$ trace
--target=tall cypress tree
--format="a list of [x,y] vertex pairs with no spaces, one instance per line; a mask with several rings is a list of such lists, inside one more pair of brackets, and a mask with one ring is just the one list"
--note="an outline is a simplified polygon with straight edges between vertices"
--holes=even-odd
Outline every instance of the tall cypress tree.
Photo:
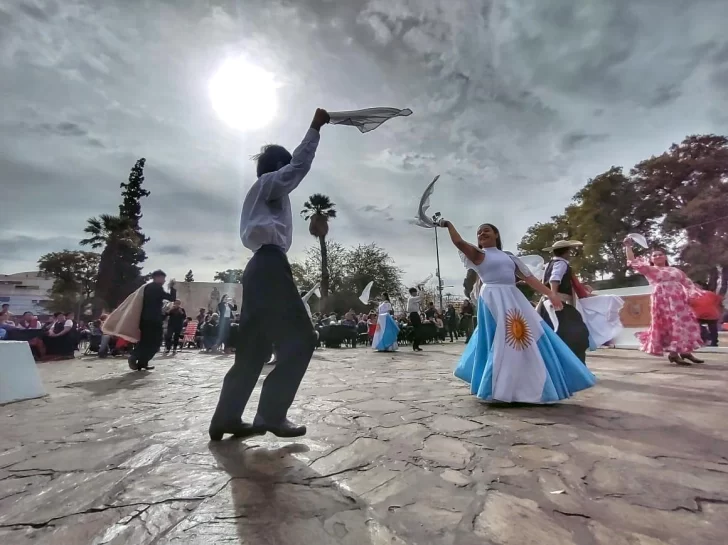
[[140,266],[147,258],[143,245],[150,240],[141,230],[140,221],[143,216],[141,209],[141,199],[150,195],[150,191],[143,188],[144,176],[145,158],[139,158],[131,170],[127,181],[120,184],[122,191],[122,202],[119,207],[119,215],[128,220],[137,240],[135,246],[125,245],[120,249],[116,263],[114,283],[115,291],[118,290],[113,299],[117,304],[144,282]]

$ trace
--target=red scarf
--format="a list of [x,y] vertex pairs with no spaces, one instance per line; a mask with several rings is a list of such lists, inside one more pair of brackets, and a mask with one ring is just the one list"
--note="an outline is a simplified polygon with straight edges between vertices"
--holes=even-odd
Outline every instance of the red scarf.
[[577,298],[582,299],[588,297],[589,294],[573,272],[571,274],[572,287],[573,291]]

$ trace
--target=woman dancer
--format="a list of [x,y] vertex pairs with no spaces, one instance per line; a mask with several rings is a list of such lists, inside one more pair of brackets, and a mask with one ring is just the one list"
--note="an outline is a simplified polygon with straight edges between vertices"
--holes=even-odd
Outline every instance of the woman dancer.
[[472,393],[479,398],[490,401],[534,403],[553,403],[594,385],[595,378],[552,329],[546,326],[531,304],[516,286],[517,275],[533,289],[549,298],[557,310],[563,308],[560,298],[532,275],[529,269],[513,255],[502,251],[502,245],[498,229],[490,224],[482,224],[477,231],[477,247],[465,242],[450,222],[441,220],[440,225],[447,228],[453,244],[458,248],[465,266],[476,271],[483,283],[477,300],[478,310],[477,327],[455,371],[455,376],[470,384]]
[[372,347],[376,350],[382,352],[396,351],[398,347],[397,341],[399,330],[398,326],[391,314],[392,306],[388,293],[382,293],[383,300],[378,309],[378,316],[376,328],[372,342]]
[[692,356],[692,352],[703,345],[698,321],[689,303],[689,298],[701,296],[703,292],[693,284],[683,271],[669,265],[665,253],[659,249],[652,249],[649,261],[641,258],[636,258],[633,251],[633,240],[628,237],[623,241],[628,265],[636,272],[644,276],[653,287],[651,298],[651,324],[648,331],[635,334],[641,344],[641,350],[651,355],[662,356],[667,352],[669,361],[678,365],[687,365],[704,362]]

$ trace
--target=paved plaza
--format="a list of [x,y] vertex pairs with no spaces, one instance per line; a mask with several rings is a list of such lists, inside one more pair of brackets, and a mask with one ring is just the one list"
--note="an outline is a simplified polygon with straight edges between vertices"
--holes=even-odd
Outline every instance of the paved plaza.
[[129,372],[124,360],[83,359],[39,366],[49,394],[46,398],[0,406],[0,544],[5,545],[157,544],[392,545],[434,544],[481,545],[714,545],[728,542],[728,355],[708,354],[706,364],[683,369],[632,351],[601,351],[588,360],[600,380],[597,387],[555,406],[490,406],[476,400],[451,373],[463,344],[427,346],[424,353],[379,354],[367,349],[317,350],[292,412],[291,419],[308,424],[309,434],[300,440],[282,441],[270,436],[243,442],[237,440],[209,443],[206,428],[231,357],[184,352],[175,358],[157,358],[155,372]]

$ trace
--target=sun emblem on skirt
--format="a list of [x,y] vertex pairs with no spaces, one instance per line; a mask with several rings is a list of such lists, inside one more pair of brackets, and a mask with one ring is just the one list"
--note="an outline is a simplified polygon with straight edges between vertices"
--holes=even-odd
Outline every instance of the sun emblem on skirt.
[[506,341],[508,345],[517,350],[523,350],[531,344],[533,337],[526,320],[520,310],[516,309],[511,309],[507,312],[506,319]]

